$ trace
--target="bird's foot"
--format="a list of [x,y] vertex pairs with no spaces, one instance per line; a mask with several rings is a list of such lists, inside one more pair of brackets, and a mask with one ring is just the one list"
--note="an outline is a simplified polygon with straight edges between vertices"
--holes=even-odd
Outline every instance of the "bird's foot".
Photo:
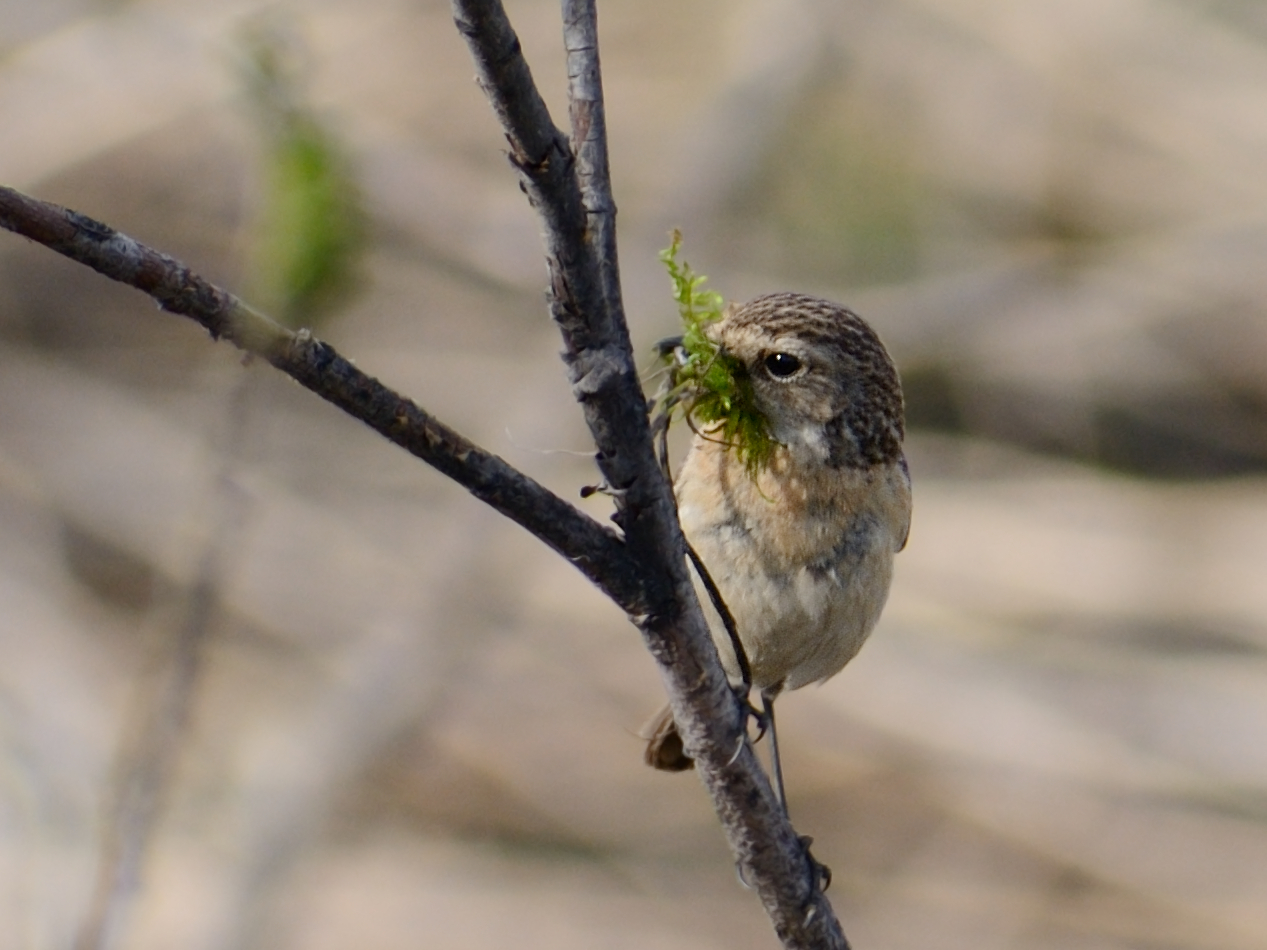
[[826,892],[832,883],[832,872],[830,867],[818,861],[812,854],[811,847],[813,839],[810,835],[799,836],[799,841],[803,848],[805,857],[812,877],[811,885],[814,892]]
[[744,719],[744,732],[747,733],[747,721],[755,722],[757,729],[757,735],[750,740],[755,744],[760,741],[766,734],[771,723],[771,719],[766,710],[754,704],[751,700],[750,695],[751,687],[742,684],[734,687],[736,695],[739,701]]

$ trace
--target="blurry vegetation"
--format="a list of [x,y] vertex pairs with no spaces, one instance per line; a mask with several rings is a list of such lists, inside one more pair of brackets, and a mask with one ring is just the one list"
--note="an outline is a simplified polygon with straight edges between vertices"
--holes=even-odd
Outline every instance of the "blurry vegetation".
[[796,278],[829,279],[839,284],[862,285],[897,282],[915,276],[921,269],[918,214],[925,195],[909,149],[898,128],[868,111],[840,76],[832,75],[810,85],[779,130],[768,138],[768,149],[755,172],[731,198],[723,217],[741,223],[729,230],[745,235],[738,248],[744,256],[761,260],[763,269]]
[[1187,0],[1205,13],[1222,20],[1238,30],[1263,42],[1267,42],[1267,6],[1259,0]]
[[1267,421],[1260,415],[1239,412],[1180,394],[1156,397],[1139,406],[1123,405],[1102,407],[1095,413],[1092,461],[1126,473],[1162,478],[1189,479],[1240,475],[1262,472],[1267,462]]
[[302,47],[286,27],[272,18],[260,18],[243,31],[244,71],[249,101],[263,132],[265,153],[264,199],[252,261],[254,296],[273,315],[288,326],[314,326],[345,302],[358,283],[358,263],[365,241],[365,217],[350,163],[336,139],[304,99],[302,87]]
[[905,400],[906,420],[908,428],[921,428],[950,433],[963,433],[966,427],[955,389],[954,373],[942,363],[927,362],[901,368],[902,387]]
[[[76,950],[104,950],[135,899],[147,865],[151,841],[157,829],[206,667],[207,644],[220,627],[224,575],[240,556],[240,529],[248,522],[247,497],[236,483],[247,440],[256,374],[235,372],[226,404],[227,424],[211,500],[211,530],[204,540],[193,582],[184,590],[179,618],[169,631],[168,651],[152,685],[142,684],[133,721],[125,727],[115,790],[91,901],[76,938]],[[301,47],[281,24],[269,18],[254,21],[241,36],[247,92],[264,137],[264,198],[250,265],[251,295],[284,324],[312,326],[344,302],[353,286],[364,230],[357,186],[337,141],[303,100],[301,77]],[[150,605],[153,583],[145,564],[128,558],[121,547],[100,542],[85,532],[68,532],[64,540],[67,560],[73,575],[108,602],[139,611]]]

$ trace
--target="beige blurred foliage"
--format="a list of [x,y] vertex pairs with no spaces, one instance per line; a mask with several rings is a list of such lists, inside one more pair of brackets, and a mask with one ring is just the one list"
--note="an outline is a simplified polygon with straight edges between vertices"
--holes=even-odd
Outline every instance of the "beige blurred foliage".
[[[831,895],[853,943],[861,948],[1257,948],[1267,945],[1267,489],[1267,212],[1267,19],[1253,0],[848,0],[606,0],[599,11],[628,306],[639,347],[672,330],[673,309],[654,253],[680,225],[691,261],[730,297],[783,288],[823,293],[854,305],[888,338],[910,386],[916,518],[884,621],[859,659],[828,685],[789,696],[780,707],[793,817],[837,879]],[[101,842],[138,718],[161,672],[209,524],[233,378],[247,371],[260,397],[233,479],[245,510],[176,768],[119,948],[773,947],[757,901],[740,887],[698,781],[647,771],[634,732],[661,699],[653,666],[626,620],[549,551],[371,433],[141,298],[9,236],[0,254],[0,950],[68,946],[89,903]],[[375,227],[365,290],[324,333],[361,365],[569,498],[595,477],[545,313],[538,233],[441,0],[295,0],[286,8],[309,44],[312,96],[356,157]],[[244,275],[259,153],[233,77],[234,31],[264,5],[250,0],[0,0],[0,180],[99,217],[233,287]],[[538,80],[561,118],[564,78],[555,4],[507,0]]]

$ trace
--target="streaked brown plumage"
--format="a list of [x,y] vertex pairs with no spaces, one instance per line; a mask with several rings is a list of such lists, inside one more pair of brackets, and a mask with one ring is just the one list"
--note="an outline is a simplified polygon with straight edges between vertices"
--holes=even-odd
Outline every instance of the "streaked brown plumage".
[[[751,380],[756,399],[779,445],[769,466],[753,481],[732,449],[698,433],[675,484],[683,530],[711,575],[731,611],[751,666],[753,683],[770,701],[781,691],[829,679],[855,656],[877,621],[888,595],[894,555],[904,547],[911,516],[910,480],[902,448],[904,433],[902,393],[896,369],[876,334],[861,318],[832,302],[804,295],[780,292],[731,308],[711,332],[725,352],[741,361]],[[646,728],[648,764],[670,771],[691,767],[667,709]],[[727,674],[738,683],[741,674],[727,635],[701,587],[700,597]]]

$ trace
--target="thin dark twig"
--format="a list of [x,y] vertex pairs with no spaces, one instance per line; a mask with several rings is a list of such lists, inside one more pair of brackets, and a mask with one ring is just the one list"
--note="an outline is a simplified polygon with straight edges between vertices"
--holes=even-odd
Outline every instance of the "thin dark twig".
[[[665,377],[653,401],[660,409],[651,426],[657,438],[658,461],[667,481],[673,485],[668,452],[668,433],[672,423],[674,408],[680,403],[678,369],[680,364],[677,355],[682,342],[679,336],[673,348],[664,353],[664,345],[671,341],[661,341],[656,347],[671,361],[664,371]],[[751,667],[737,629],[737,624],[709,570],[688,540],[684,545],[687,554],[725,628],[740,670],[743,687],[743,696],[746,702],[752,686]],[[689,412],[684,414],[689,423]]]
[[751,667],[737,630],[737,626],[732,613],[725,602],[708,569],[689,541],[686,546],[687,554],[702,582],[713,606],[720,616],[731,643],[739,668],[746,696],[752,685]]
[[780,691],[781,687],[761,689],[760,693],[765,720],[765,725],[769,732],[770,741],[769,750],[775,787],[777,793],[785,814],[790,818],[788,810],[781,760],[778,743],[774,709],[774,702]]
[[668,439],[669,417],[666,411],[653,422],[653,430],[656,435],[656,445],[658,461],[666,479],[672,483],[672,474],[669,456]]

